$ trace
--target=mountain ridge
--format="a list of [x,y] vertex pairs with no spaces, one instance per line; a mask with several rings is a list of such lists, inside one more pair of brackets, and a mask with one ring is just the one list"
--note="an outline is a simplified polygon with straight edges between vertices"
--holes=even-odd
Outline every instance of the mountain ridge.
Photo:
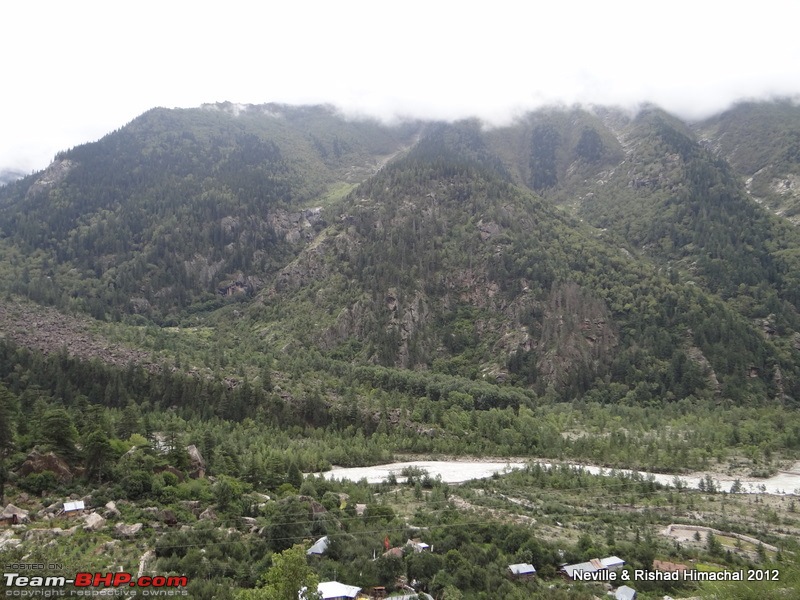
[[[759,394],[797,396],[798,272],[800,239],[792,226],[769,215],[750,199],[740,176],[698,138],[691,126],[653,106],[632,117],[611,109],[546,111],[530,114],[509,127],[484,130],[479,122],[385,124],[344,119],[329,107],[245,106],[225,104],[179,110],[154,109],[101,141],[61,153],[47,171],[6,187],[0,194],[1,248],[9,265],[0,275],[4,288],[37,301],[141,326],[150,323],[168,326],[229,320],[231,303],[241,304],[249,329],[271,343],[294,349],[310,345],[358,363],[434,370],[531,386],[543,395],[551,385],[562,394],[585,394],[615,376],[629,391],[638,385],[617,362],[640,361],[630,351],[643,347],[650,362],[644,394]],[[678,298],[696,307],[679,317],[657,306],[675,306]],[[733,362],[718,346],[724,339],[742,351]],[[722,334],[702,325],[703,318],[729,324]],[[692,366],[674,378],[669,361]],[[772,335],[757,342],[765,319]],[[660,334],[647,333],[647,318]]]

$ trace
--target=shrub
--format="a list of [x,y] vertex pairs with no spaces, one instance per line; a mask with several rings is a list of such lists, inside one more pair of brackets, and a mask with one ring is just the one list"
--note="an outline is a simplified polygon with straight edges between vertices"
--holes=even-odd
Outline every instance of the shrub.
[[32,473],[20,479],[17,483],[18,487],[30,493],[40,496],[44,492],[53,490],[60,484],[52,471],[43,471],[40,473]]

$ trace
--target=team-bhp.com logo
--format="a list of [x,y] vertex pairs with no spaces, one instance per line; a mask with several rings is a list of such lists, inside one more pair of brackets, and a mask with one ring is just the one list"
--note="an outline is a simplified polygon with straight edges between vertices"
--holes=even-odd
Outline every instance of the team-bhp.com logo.
[[[112,589],[134,591],[130,588],[143,588],[139,593],[143,596],[169,596],[186,595],[187,576],[145,576],[134,578],[131,574],[122,572],[112,573],[99,573],[79,572],[72,578],[68,579],[63,576],[32,576],[13,573],[4,573],[5,595],[19,597],[75,595],[85,596],[92,595],[100,595],[97,590]],[[41,593],[47,590],[55,592],[58,587],[62,593],[50,594]],[[70,585],[78,589],[66,590],[62,589]],[[129,596],[137,594],[128,592]]]

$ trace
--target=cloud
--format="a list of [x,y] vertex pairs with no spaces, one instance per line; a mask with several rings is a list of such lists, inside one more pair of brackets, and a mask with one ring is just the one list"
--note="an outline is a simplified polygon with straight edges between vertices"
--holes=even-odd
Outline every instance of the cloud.
[[42,169],[57,151],[101,137],[154,106],[187,107],[227,100],[237,103],[333,103],[349,114],[363,113],[389,119],[396,115],[448,119],[476,116],[499,124],[519,112],[552,103],[587,103],[632,106],[647,100],[687,117],[698,118],[726,108],[737,99],[800,94],[800,48],[793,28],[800,18],[800,2],[765,0],[757,4],[675,1],[665,4],[619,1],[575,1],[524,3],[501,0],[476,5],[444,1],[380,3],[346,0],[334,3],[306,1],[267,6],[236,0],[224,4],[181,0],[117,4],[87,1],[5,4],[0,12],[5,29],[0,45],[3,55],[20,57],[4,70],[5,92],[0,100],[0,166]]

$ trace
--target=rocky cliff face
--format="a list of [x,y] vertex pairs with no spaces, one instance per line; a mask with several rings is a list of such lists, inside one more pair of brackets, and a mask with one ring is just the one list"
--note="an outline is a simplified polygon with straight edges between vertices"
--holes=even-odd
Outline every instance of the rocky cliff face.
[[27,191],[27,198],[33,197],[63,181],[65,178],[76,165],[74,161],[67,159],[60,159],[55,161],[44,171],[40,175]]
[[592,378],[612,360],[618,339],[609,311],[603,302],[572,282],[553,285],[546,307],[539,344],[539,358],[537,365],[540,376],[548,383],[558,386],[566,385],[572,377],[579,373],[584,377]]

